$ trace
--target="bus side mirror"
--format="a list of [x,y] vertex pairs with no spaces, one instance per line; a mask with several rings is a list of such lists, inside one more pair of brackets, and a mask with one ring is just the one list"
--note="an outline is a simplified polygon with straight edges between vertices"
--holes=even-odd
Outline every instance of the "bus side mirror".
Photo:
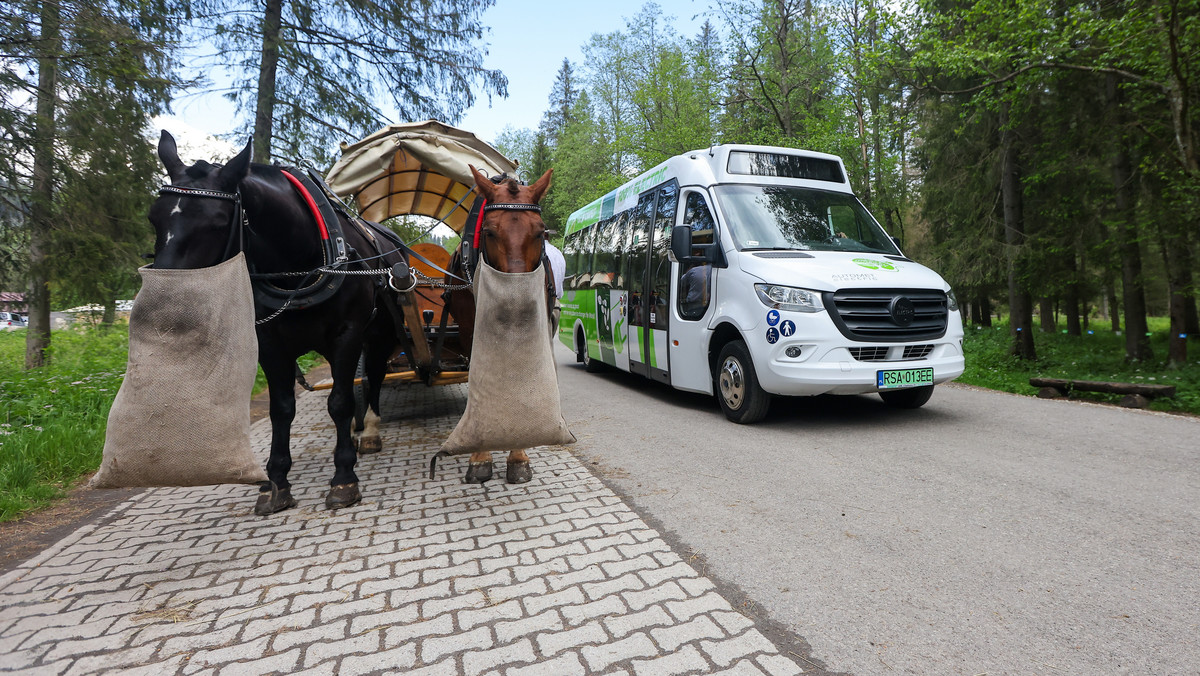
[[677,261],[683,263],[692,258],[692,230],[690,226],[686,225],[673,226],[671,241],[671,251]]

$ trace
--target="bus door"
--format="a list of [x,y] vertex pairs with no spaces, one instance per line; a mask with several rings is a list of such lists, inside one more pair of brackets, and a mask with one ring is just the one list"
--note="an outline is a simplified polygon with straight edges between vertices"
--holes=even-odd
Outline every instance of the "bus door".
[[[671,310],[671,264],[668,256],[671,230],[674,224],[678,197],[678,184],[673,180],[640,196],[634,218],[634,241],[629,258],[631,264],[630,277],[631,290],[629,301],[631,346],[629,370],[669,384],[668,331]],[[634,347],[632,338],[636,333],[638,344]]]
[[[712,393],[712,381],[707,356],[707,348],[711,332],[706,321],[715,296],[717,278],[712,263],[693,261],[679,265],[675,306],[678,317],[671,328],[670,362],[672,366],[671,383],[675,388],[706,393]],[[716,242],[716,225],[704,191],[689,188],[682,196],[682,216],[680,224],[691,228],[693,246],[710,245]],[[693,248],[693,255],[699,255],[703,252]]]

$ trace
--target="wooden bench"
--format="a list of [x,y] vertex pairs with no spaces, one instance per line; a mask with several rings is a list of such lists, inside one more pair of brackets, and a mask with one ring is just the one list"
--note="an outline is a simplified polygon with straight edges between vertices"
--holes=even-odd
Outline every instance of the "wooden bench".
[[1029,380],[1031,386],[1040,388],[1037,396],[1041,398],[1052,398],[1068,396],[1073,391],[1105,392],[1124,395],[1120,402],[1121,406],[1129,408],[1144,408],[1153,397],[1173,397],[1176,393],[1176,387],[1172,385],[1158,385],[1115,382],[1089,381],[1034,377]]

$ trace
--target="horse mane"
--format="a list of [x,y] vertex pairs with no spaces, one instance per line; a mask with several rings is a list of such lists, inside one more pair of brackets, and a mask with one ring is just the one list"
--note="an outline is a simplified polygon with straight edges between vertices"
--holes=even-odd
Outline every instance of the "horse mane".
[[207,177],[212,171],[220,169],[224,165],[218,164],[212,164],[204,160],[198,160],[196,163],[188,167],[185,172],[189,178],[196,179],[201,179]]
[[520,185],[517,180],[511,177],[508,177],[501,183],[501,187],[506,187],[510,196],[514,198],[518,196]]

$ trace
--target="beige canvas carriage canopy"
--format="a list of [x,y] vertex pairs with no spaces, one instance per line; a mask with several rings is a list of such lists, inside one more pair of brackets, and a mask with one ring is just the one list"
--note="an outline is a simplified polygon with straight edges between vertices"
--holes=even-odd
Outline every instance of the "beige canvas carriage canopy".
[[490,176],[505,173],[516,176],[517,164],[471,133],[433,120],[422,122],[391,125],[353,144],[342,144],[342,157],[328,173],[326,180],[335,193],[344,198],[354,196],[362,217],[379,223],[394,216],[423,215],[443,221],[456,232],[461,233],[474,198],[474,181],[467,164]]

